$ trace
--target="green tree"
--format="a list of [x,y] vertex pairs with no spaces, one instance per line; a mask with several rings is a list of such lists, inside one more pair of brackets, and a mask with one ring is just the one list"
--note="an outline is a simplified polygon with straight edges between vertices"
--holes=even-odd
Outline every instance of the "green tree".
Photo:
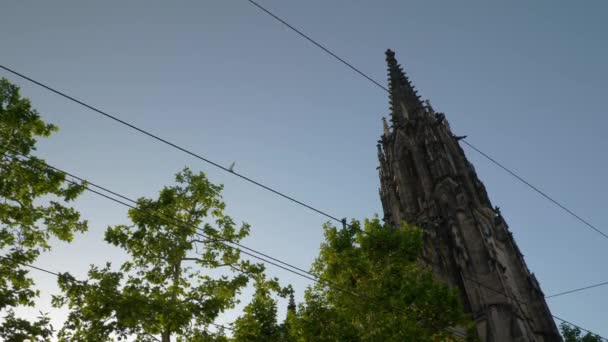
[[[140,341],[208,341],[225,339],[224,333],[212,334],[206,329],[222,312],[235,306],[240,292],[252,277],[263,278],[263,266],[241,259],[239,251],[220,242],[227,240],[237,242],[248,235],[249,227],[246,223],[238,227],[230,217],[224,214],[225,206],[220,195],[222,187],[212,184],[203,173],[195,174],[187,168],[176,175],[176,185],[162,188],[157,199],[139,198],[136,209],[129,210],[129,217],[132,224],[109,227],[104,235],[106,241],[125,250],[129,256],[128,261],[122,264],[119,270],[113,271],[110,264],[91,268],[86,283],[76,282],[68,275],[62,276],[59,283],[64,295],[54,297],[54,304],[58,306],[67,305],[70,310],[68,318],[59,334],[60,341],[106,341],[134,336]],[[202,238],[195,227],[201,227],[208,239]]]
[[328,281],[330,286],[318,284],[307,289],[304,302],[298,309],[296,322],[291,321],[291,335],[302,341],[429,341],[456,340],[446,331],[451,326],[470,326],[456,292],[435,280],[430,271],[420,266],[419,261],[423,246],[423,232],[419,229],[404,224],[398,229],[384,225],[376,218],[365,221],[362,230],[359,221],[353,221],[349,227],[339,229],[329,223],[324,226],[325,242],[321,245],[320,254],[313,265],[312,272],[322,279]]
[[294,291],[289,287],[289,299],[287,307],[287,313],[284,322],[282,323],[280,332],[281,336],[281,341],[286,342],[298,342],[298,336],[302,336],[299,330],[299,327],[297,313],[297,307],[294,296]]
[[255,286],[255,292],[251,301],[244,309],[244,314],[235,321],[233,340],[235,342],[285,342],[286,340],[283,335],[283,327],[278,323],[277,314],[277,302],[273,296],[275,294],[282,296],[288,295],[289,289],[282,289],[276,280],[273,281],[256,281]]
[[[19,306],[34,306],[38,293],[33,280],[24,264],[33,264],[42,253],[51,249],[50,239],[55,238],[62,241],[71,241],[75,233],[86,231],[87,225],[76,210],[65,204],[75,199],[82,191],[82,187],[67,183],[64,174],[42,167],[44,160],[33,157],[38,137],[47,137],[57,130],[56,126],[44,122],[32,107],[29,100],[21,97],[19,88],[5,79],[0,79],[0,181],[0,257],[0,312],[4,312],[0,323],[0,339],[5,341],[48,340],[52,334],[48,317],[43,315],[36,321],[31,322],[16,316],[13,309]],[[19,153],[32,158],[20,160],[16,157]]]
[[564,338],[564,342],[602,342],[602,338],[600,336],[589,333],[582,335],[580,328],[571,326],[565,323],[561,323],[560,328],[561,332]]

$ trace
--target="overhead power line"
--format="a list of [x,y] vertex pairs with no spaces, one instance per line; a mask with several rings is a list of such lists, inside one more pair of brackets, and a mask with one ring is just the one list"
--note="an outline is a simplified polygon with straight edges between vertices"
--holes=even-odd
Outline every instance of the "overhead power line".
[[562,322],[575,327],[579,329],[584,332],[594,335],[600,338],[600,341],[608,341],[608,339],[602,336],[584,328],[567,320],[561,318],[554,315],[552,315],[553,317],[554,318]]
[[[512,299],[516,302],[521,305],[526,305],[526,303],[520,300],[514,296],[508,294],[503,291],[495,289],[480,282],[476,279],[464,275],[464,278],[475,283],[480,286],[486,289],[502,295],[508,298]],[[571,322],[561,318],[555,315],[551,314],[552,317],[557,320],[565,323],[575,327],[583,331],[597,336],[603,341],[608,341],[608,339],[602,336],[580,326]],[[544,297],[547,298],[549,297]]]
[[362,71],[344,58],[339,56],[328,48],[326,47],[298,29],[268,9],[264,7],[255,1],[251,0],[245,0],[247,1],[282,24],[297,34],[310,42],[323,51],[327,54],[334,58],[379,88],[383,90],[388,93],[389,89],[384,86],[373,78]]
[[[186,222],[175,217],[169,217],[161,213],[154,211],[145,211],[137,207],[137,201],[110,189],[90,181],[86,179],[30,157],[17,151],[4,147],[14,155],[9,155],[1,151],[0,154],[17,161],[21,161],[16,155],[35,162],[43,168],[55,171],[72,178],[78,180],[81,184],[69,179],[65,179],[68,183],[79,186],[88,191],[119,204],[158,218],[171,224],[180,224],[186,227],[194,228],[199,232],[198,235],[208,240],[239,251],[244,254],[251,256],[263,262],[274,266],[303,277],[309,280],[323,284],[328,281],[315,275],[310,272],[281,260],[232,240],[208,235],[205,231]],[[91,188],[91,186],[105,192],[103,193]],[[118,199],[108,195],[109,194],[118,197]],[[131,204],[125,202],[130,202]]]
[[[60,91],[7,67],[0,65],[0,68],[24,79],[95,112],[154,139],[218,168],[231,173],[253,184],[302,206],[307,208],[337,222],[345,224],[344,219],[340,219],[335,216],[314,207],[248,177],[232,170],[178,145],[168,140],[123,120]],[[351,64],[288,23],[256,2],[251,0],[246,0],[251,3],[324,51],[357,73],[383,90],[388,92],[388,89]],[[465,144],[472,148],[483,156],[502,168],[523,183],[534,190],[586,225],[608,239],[608,235],[604,233],[584,219],[540,190],[536,187],[465,140],[463,140]],[[606,284],[597,284],[591,286],[567,292],[570,293]],[[547,298],[562,295],[567,293],[561,293],[546,297]],[[294,266],[290,266],[296,269],[300,269]],[[563,321],[569,324],[575,325],[566,321]],[[109,197],[106,198],[117,201]],[[242,253],[250,255],[247,252]]]
[[558,293],[553,294],[548,296],[545,296],[545,298],[552,298],[560,296],[586,290],[589,289],[603,286],[608,285],[608,282],[602,282],[604,283],[600,283],[583,287]]
[[[343,58],[339,56],[328,48],[318,42],[277,15],[253,0],[246,0],[256,7],[293,31],[319,48],[370,82],[388,93],[390,90],[383,86],[377,81]],[[507,172],[521,182],[553,203],[570,215],[574,217],[588,227],[608,239],[608,235],[606,234],[574,212],[536,187],[514,172],[467,141],[463,140],[464,143],[487,159]],[[550,298],[608,284],[606,283],[598,284],[545,297]],[[584,331],[591,332],[572,323],[564,320],[554,315],[554,318],[569,324],[575,326]]]
[[537,187],[533,185],[522,177],[517,174],[489,155],[485,153],[470,143],[466,140],[462,140],[466,145],[475,151],[480,154],[491,162],[496,165],[521,182],[531,189],[539,194],[575,218],[589,228],[593,230],[601,235],[608,240],[608,235],[583,218],[572,211]]
[[388,93],[388,89],[353,65],[337,55],[330,50],[290,24],[256,2],[252,0],[247,0],[252,4],[284,25],[322,50],[355,72],[359,75],[363,77]]
[[[298,29],[268,9],[262,6],[258,3],[252,0],[246,0],[256,7],[313,44],[325,52],[375,85],[388,93],[389,90],[371,77],[354,66],[344,58],[339,56],[335,53]],[[468,146],[499,167],[504,170],[531,189],[556,205],[567,213],[575,218],[586,226],[608,239],[608,235],[568,208],[529,182],[519,175],[502,164],[467,141],[463,139],[462,141]]]
[[[67,179],[65,181],[71,184],[79,186],[88,191],[119,204],[141,212],[147,215],[152,215],[165,221],[172,220],[171,224],[178,223],[188,227],[192,227],[201,233],[194,233],[212,243],[218,243],[269,264],[322,285],[365,300],[373,300],[369,296],[343,289],[328,281],[300,268],[241,244],[230,240],[211,236],[207,234],[201,229],[188,224],[182,220],[175,218],[168,218],[163,214],[159,214],[154,211],[145,211],[99,191],[89,188],[92,186],[103,191],[127,201],[136,204],[136,201],[119,193],[75,175],[21,153],[5,147],[10,152],[35,162],[42,167],[55,171],[82,182],[80,183]],[[491,288],[475,279],[470,277],[465,278],[476,283],[485,288],[503,295],[514,300],[519,304],[525,304],[518,299],[504,292]],[[59,273],[47,270],[33,265],[20,263],[25,266],[59,277]],[[584,331],[591,332],[579,326],[555,316],[554,318],[576,327]],[[3,156],[20,162],[21,160],[16,156],[1,152]],[[210,323],[216,326],[232,330],[232,328],[212,323]],[[447,330],[456,335],[458,332],[452,329]],[[263,257],[265,257],[277,262],[269,261]],[[301,271],[302,273],[293,270],[293,269]],[[249,254],[246,250],[253,252]]]
[[[16,155],[10,155],[4,152],[0,152],[5,157],[21,162],[17,155],[35,162],[42,167],[58,172],[82,182],[78,183],[69,179],[65,179],[66,182],[81,187],[85,190],[122,205],[141,212],[147,215],[151,215],[164,221],[171,220],[170,224],[178,223],[190,228],[194,228],[201,233],[194,233],[207,240],[206,242],[223,244],[223,246],[237,250],[242,253],[279,268],[327,287],[352,296],[368,301],[368,303],[374,304],[374,299],[367,295],[341,288],[332,282],[295,266],[277,259],[233,241],[212,236],[206,233],[201,229],[176,218],[169,218],[163,214],[159,214],[155,211],[149,211],[140,209],[133,205],[127,203],[101,192],[90,188],[92,186],[129,202],[136,204],[136,201],[114,191],[85,179],[50,165],[42,161],[5,147],[10,152]],[[458,331],[448,328],[447,331],[453,334],[460,336]],[[270,261],[259,255],[262,255],[277,262]],[[257,253],[258,255],[247,252],[244,249]],[[291,268],[302,271],[302,273],[294,271]],[[39,270],[44,271],[44,269]]]
[[[242,174],[234,171],[224,166],[176,144],[168,140],[97,108],[43,83],[0,64],[0,68],[80,105],[123,125],[198,159],[247,181],[277,195],[344,225],[348,225],[344,220],[303,202],[293,197]],[[507,172],[521,182],[550,201],[588,227],[604,237],[608,240],[608,235],[580,216],[526,180],[522,177],[502,164],[467,141],[463,139],[464,143],[487,159]],[[359,74],[366,79],[382,89],[388,92],[388,89],[360,70],[347,61],[299,30],[294,27],[286,21],[253,0],[246,0],[304,38],[311,42],[316,46]]]
[[324,211],[303,202],[293,197],[242,174],[238,173],[233,170],[192,151],[156,134],[150,132],[124,120],[114,115],[108,113],[98,108],[88,104],[54,88],[25,75],[0,64],[0,68],[12,74],[24,79],[45,89],[62,97],[93,111],[94,112],[103,116],[140,133],[202,161],[222,170],[234,175],[248,182],[306,208],[337,222],[343,223],[343,220]]

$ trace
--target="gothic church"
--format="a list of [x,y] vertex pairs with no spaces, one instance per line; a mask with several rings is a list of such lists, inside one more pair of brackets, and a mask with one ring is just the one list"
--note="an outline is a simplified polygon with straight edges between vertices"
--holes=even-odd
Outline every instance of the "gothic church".
[[381,186],[380,190],[385,222],[396,226],[404,220],[425,230],[425,249],[422,262],[432,269],[439,279],[460,290],[462,301],[475,322],[480,339],[485,342],[525,341],[546,342],[562,341],[536,278],[528,269],[521,253],[500,211],[492,206],[484,186],[477,176],[474,167],[467,159],[459,143],[462,138],[454,135],[443,113],[435,112],[428,101],[423,103],[395,58],[395,53],[389,49],[386,53],[389,81],[391,125],[384,120],[384,131],[378,146]]

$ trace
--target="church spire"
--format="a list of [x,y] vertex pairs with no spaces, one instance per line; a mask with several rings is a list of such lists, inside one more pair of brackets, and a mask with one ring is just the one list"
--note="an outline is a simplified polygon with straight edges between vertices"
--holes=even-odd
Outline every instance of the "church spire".
[[419,96],[400,65],[395,58],[395,52],[389,49],[386,52],[386,60],[388,65],[389,91],[391,110],[391,118],[394,124],[398,125],[405,120],[414,118],[418,115],[420,110],[424,108]]
[[409,223],[421,227],[425,233],[421,263],[427,266],[439,280],[459,291],[465,309],[474,318],[479,339],[484,342],[547,342],[562,341],[538,283],[529,269],[504,219],[494,210],[483,185],[447,123],[444,113],[435,112],[429,101],[423,104],[398,62],[393,51],[387,50],[386,55],[389,77],[389,90],[393,126],[388,136],[384,132],[378,146],[380,192],[385,222],[397,226],[404,218]]

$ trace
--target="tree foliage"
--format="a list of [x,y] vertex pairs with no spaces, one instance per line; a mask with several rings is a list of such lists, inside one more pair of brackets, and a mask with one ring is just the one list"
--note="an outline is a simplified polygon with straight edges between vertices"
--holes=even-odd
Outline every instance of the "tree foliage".
[[382,224],[377,217],[365,221],[362,228],[358,221],[353,221],[350,226],[340,229],[328,223],[324,226],[325,242],[321,245],[320,254],[312,268],[312,272],[329,285],[317,284],[309,288],[305,294],[305,300],[298,309],[297,319],[290,322],[290,335],[297,341],[427,341],[452,340],[452,335],[446,330],[451,326],[470,326],[456,292],[435,280],[430,271],[420,266],[419,259],[423,246],[422,231],[406,224],[396,229]]
[[602,338],[600,336],[589,333],[583,335],[579,327],[574,327],[565,323],[561,323],[560,328],[561,332],[564,338],[564,342],[602,342]]
[[[48,317],[44,316],[33,322],[16,317],[13,309],[19,306],[34,306],[38,292],[25,264],[32,264],[43,252],[51,249],[50,239],[55,238],[62,241],[71,241],[75,233],[87,231],[87,224],[75,209],[65,204],[75,199],[82,191],[82,187],[66,182],[64,174],[42,167],[44,161],[33,156],[38,138],[47,137],[57,130],[56,126],[44,122],[37,111],[33,109],[29,100],[21,97],[19,88],[5,79],[0,79],[0,171],[0,253],[0,310],[4,313],[0,323],[0,338],[7,341],[47,340],[52,333]],[[15,154],[21,154],[32,158],[19,160]]]
[[398,228],[383,225],[377,218],[364,221],[363,228],[358,221],[353,221],[349,227],[339,229],[329,223],[324,226],[325,240],[320,249],[320,253],[310,271],[322,281],[306,289],[303,303],[297,307],[291,294],[286,317],[282,323],[278,323],[276,302],[268,288],[257,288],[254,298],[246,307],[244,315],[236,321],[233,341],[277,341],[290,342],[323,341],[457,341],[448,328],[457,326],[471,328],[472,324],[465,315],[456,292],[435,280],[431,272],[420,265],[419,260],[423,245],[422,231],[405,224]]
[[278,323],[277,310],[277,302],[273,295],[285,296],[291,291],[287,288],[283,290],[275,280],[271,282],[255,282],[255,291],[252,300],[244,307],[244,314],[235,321],[232,341],[237,342],[286,342],[284,327]]
[[[307,288],[303,302],[296,308],[292,291],[281,287],[276,279],[266,279],[263,266],[242,259],[239,252],[223,242],[241,240],[249,234],[248,224],[237,225],[226,213],[220,186],[212,184],[202,173],[196,174],[186,168],[175,176],[176,184],[162,188],[157,199],[140,198],[135,209],[129,210],[130,224],[108,227],[105,241],[124,250],[130,258],[117,269],[110,264],[90,267],[87,281],[77,281],[69,274],[63,274],[58,281],[63,294],[54,297],[54,306],[68,306],[69,315],[58,336],[61,341],[106,341],[135,337],[137,341],[277,341],[287,342],[314,341],[438,341],[452,339],[446,329],[455,326],[471,326],[463,312],[457,293],[436,281],[430,271],[420,266],[419,259],[423,243],[421,231],[406,224],[396,228],[383,225],[377,218],[340,229],[330,224],[324,226],[325,240],[311,271],[323,282]],[[33,322],[17,317],[12,309],[22,305],[33,306],[38,293],[24,264],[32,263],[45,251],[50,249],[50,238],[71,241],[76,233],[86,231],[87,225],[67,202],[74,200],[83,190],[82,186],[69,184],[62,173],[42,167],[44,161],[37,158],[18,160],[13,153],[31,156],[38,138],[50,136],[58,128],[43,121],[27,99],[21,98],[17,87],[2,78],[0,85],[0,249],[0,310],[4,313],[0,325],[0,339],[8,341],[48,341],[54,332],[46,315]],[[232,333],[208,328],[222,313],[238,305],[238,295],[253,279],[254,295],[234,324]],[[592,335],[582,336],[579,330],[561,326],[567,341],[596,341]],[[289,296],[290,301],[285,319],[278,319],[277,296]]]
[[[211,183],[203,173],[195,174],[187,168],[176,175],[176,185],[162,188],[157,199],[139,198],[136,209],[129,210],[129,218],[132,224],[109,227],[105,234],[105,241],[126,251],[130,258],[114,271],[111,264],[91,268],[86,283],[76,282],[67,274],[62,277],[59,283],[64,295],[55,297],[55,306],[67,305],[70,311],[67,321],[59,333],[60,341],[110,341],[112,336],[119,339],[134,335],[139,342],[157,340],[157,336],[164,342],[174,339],[178,341],[207,341],[224,339],[223,334],[213,334],[206,328],[223,312],[234,307],[237,302],[237,296],[252,277],[261,286],[267,283],[263,273],[263,266],[241,259],[239,251],[227,245],[221,241],[239,241],[249,233],[249,225],[243,224],[238,228],[232,218],[224,214],[225,205],[220,196],[221,187]],[[201,227],[203,234],[198,233],[197,227]]]

